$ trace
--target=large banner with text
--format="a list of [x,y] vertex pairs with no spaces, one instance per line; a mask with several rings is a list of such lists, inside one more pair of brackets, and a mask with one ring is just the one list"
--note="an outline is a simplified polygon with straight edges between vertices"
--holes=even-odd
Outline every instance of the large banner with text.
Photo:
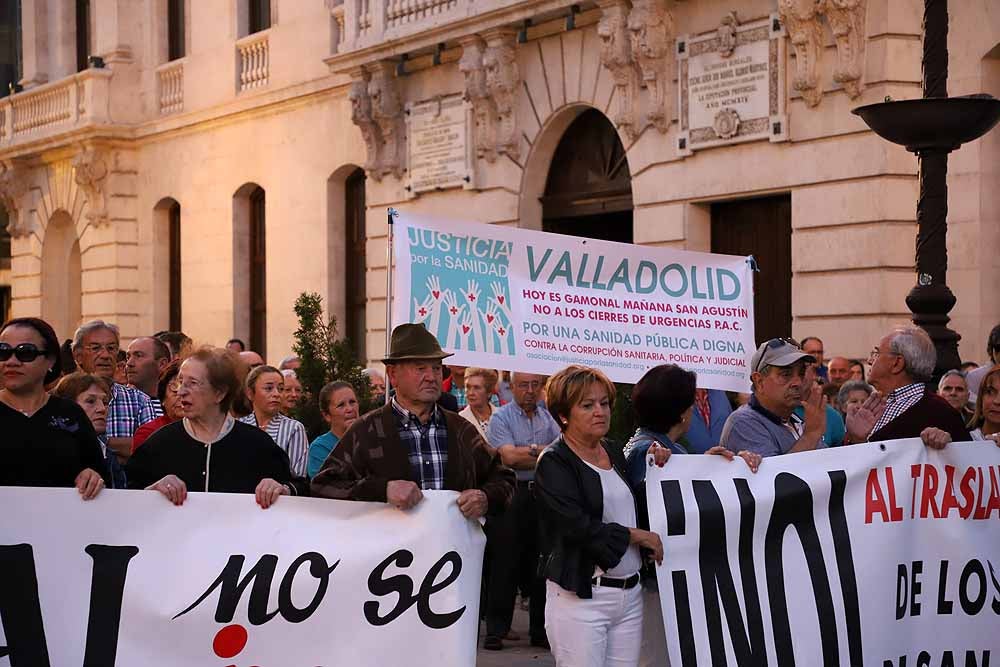
[[614,382],[635,382],[652,366],[673,362],[697,373],[700,387],[739,391],[749,391],[748,361],[754,350],[752,269],[747,258],[609,242],[494,225],[431,220],[400,214],[395,222],[393,322],[422,322],[454,356],[453,364],[550,374],[572,363],[601,368]]
[[666,554],[657,576],[671,665],[675,667],[769,665],[802,665],[895,667],[984,666],[1000,662],[1000,450],[991,443],[953,443],[941,451],[929,450],[917,439],[852,446],[766,459],[754,475],[739,458],[730,463],[717,456],[674,456],[663,468],[649,467],[647,486],[651,528],[662,536]]
[[0,666],[20,667],[230,665],[238,667],[309,667],[341,665],[474,665],[484,538],[480,524],[462,517],[452,492],[429,492],[414,510],[403,512],[386,505],[285,497],[267,511],[257,508],[253,495],[192,494],[177,508],[156,492],[106,490],[93,501],[82,502],[75,490],[0,488],[0,633]]

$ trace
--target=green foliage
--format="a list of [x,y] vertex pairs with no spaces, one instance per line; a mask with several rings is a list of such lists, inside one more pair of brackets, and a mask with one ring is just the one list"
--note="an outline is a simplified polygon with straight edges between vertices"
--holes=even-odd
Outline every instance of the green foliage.
[[367,377],[362,374],[363,368],[353,353],[350,341],[339,337],[335,317],[324,318],[321,295],[313,293],[301,293],[293,308],[300,324],[294,335],[293,351],[302,362],[297,374],[303,388],[303,398],[291,415],[303,423],[311,440],[327,430],[329,426],[323,421],[318,404],[318,397],[323,385],[333,381],[345,381],[353,386],[359,402],[361,415],[375,407],[371,394],[371,386]]

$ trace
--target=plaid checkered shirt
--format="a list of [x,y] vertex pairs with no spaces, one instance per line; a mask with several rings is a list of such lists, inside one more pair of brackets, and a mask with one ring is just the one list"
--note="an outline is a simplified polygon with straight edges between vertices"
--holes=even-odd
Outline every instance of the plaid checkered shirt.
[[131,438],[138,427],[156,418],[154,408],[148,396],[140,390],[120,384],[114,383],[112,387],[112,397],[108,409],[106,438]]
[[400,440],[408,449],[408,456],[415,480],[423,490],[444,490],[444,480],[447,461],[447,432],[445,416],[440,408],[435,404],[431,417],[427,424],[422,424],[417,416],[405,409],[393,397],[391,401],[392,409],[396,418]]
[[923,383],[914,383],[896,389],[890,392],[886,398],[886,410],[876,423],[871,432],[874,433],[886,426],[894,419],[918,402],[923,397],[926,388]]

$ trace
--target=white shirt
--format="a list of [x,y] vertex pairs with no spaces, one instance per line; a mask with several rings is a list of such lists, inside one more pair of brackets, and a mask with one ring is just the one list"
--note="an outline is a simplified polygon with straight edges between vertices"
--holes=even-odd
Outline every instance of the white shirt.
[[[585,461],[600,477],[603,495],[603,511],[602,522],[607,523],[616,523],[627,528],[637,528],[637,521],[634,497],[626,483],[614,469],[604,470]],[[616,566],[605,572],[601,576],[624,579],[636,574],[642,567],[641,553],[636,545],[630,544],[625,554]]]
[[487,431],[489,420],[496,411],[496,407],[491,404],[487,404],[490,410],[490,418],[484,421],[480,421],[473,412],[471,406],[467,406],[458,413],[460,415],[475,426],[484,440],[488,442]]

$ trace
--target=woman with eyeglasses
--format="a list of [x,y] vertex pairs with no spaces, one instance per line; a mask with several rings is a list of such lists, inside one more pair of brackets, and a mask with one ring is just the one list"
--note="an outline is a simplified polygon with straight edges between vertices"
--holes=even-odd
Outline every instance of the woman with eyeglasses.
[[0,376],[4,382],[0,394],[0,482],[0,486],[75,487],[85,501],[92,499],[111,481],[104,471],[103,458],[96,432],[84,411],[73,401],[49,395],[45,387],[60,376],[62,368],[58,340],[51,326],[43,320],[35,318],[19,318],[7,322],[0,331]]
[[163,415],[138,427],[133,435],[132,454],[154,433],[163,427],[178,420],[182,419],[184,415],[179,402],[177,394],[176,378],[179,372],[181,360],[174,360],[164,368],[160,375],[157,386],[157,397],[163,408]]
[[181,365],[175,385],[183,419],[165,426],[152,435],[129,459],[126,470],[130,488],[158,491],[177,506],[183,504],[189,491],[254,494],[259,507],[266,509],[282,495],[300,493],[293,483],[288,457],[263,430],[234,419],[229,413],[232,402],[241,391],[232,355],[220,349],[202,348],[186,359]]
[[108,445],[106,439],[108,408],[112,392],[110,383],[106,378],[82,372],[75,372],[62,377],[51,393],[54,396],[72,401],[81,407],[87,416],[97,435],[104,459],[104,467],[101,473],[107,473],[110,481],[109,488],[122,489],[127,488],[124,471],[114,451]]

